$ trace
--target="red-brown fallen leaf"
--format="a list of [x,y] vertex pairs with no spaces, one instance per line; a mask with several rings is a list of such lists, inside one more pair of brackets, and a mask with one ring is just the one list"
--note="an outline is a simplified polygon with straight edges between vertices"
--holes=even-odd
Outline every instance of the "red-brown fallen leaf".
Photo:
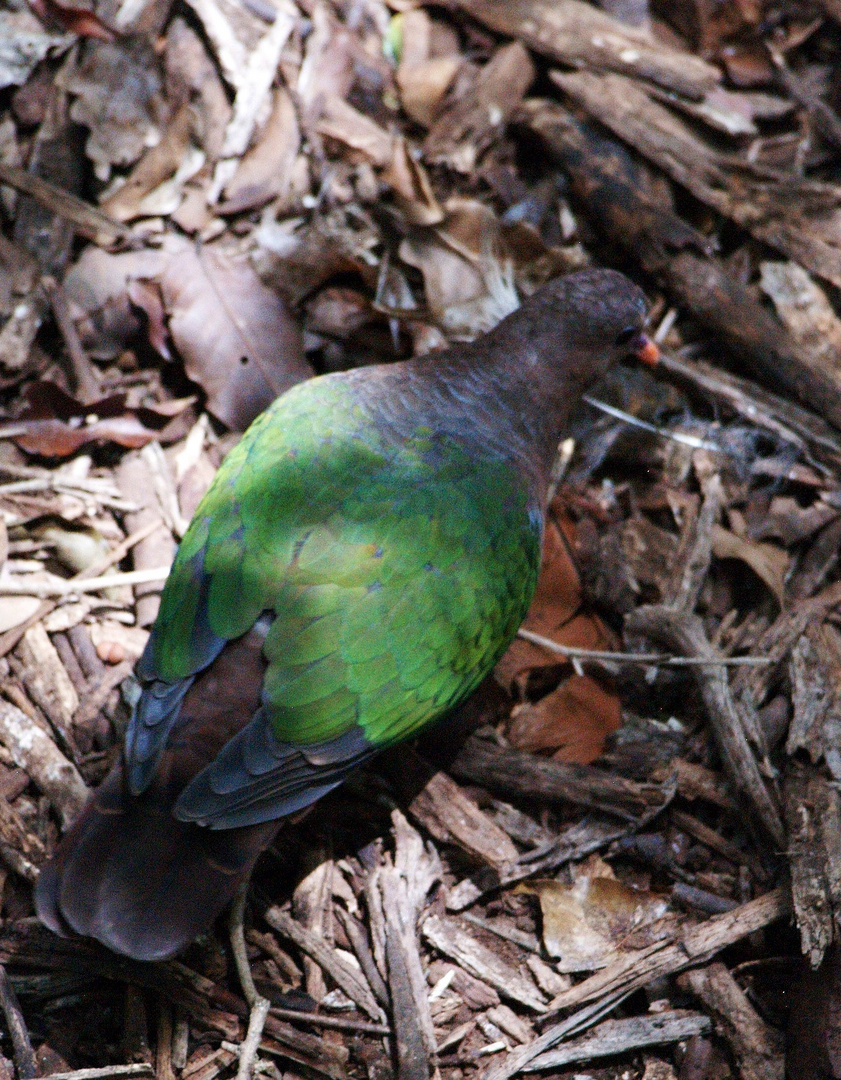
[[[621,725],[621,711],[619,699],[588,676],[572,675],[536,704],[525,704],[515,714],[505,734],[516,748],[531,751],[553,751],[556,759],[572,763],[588,764],[601,754],[606,738]],[[570,554],[575,545],[575,525],[567,516],[560,514],[549,517],[545,531],[541,571],[535,595],[523,627],[569,648],[605,651],[618,647],[614,635],[597,615],[581,610],[582,592],[578,574]],[[495,673],[499,682],[508,688],[529,672],[539,668],[563,666],[564,658],[519,638],[514,641],[498,664]]]
[[515,714],[505,734],[514,748],[536,752],[551,750],[553,759],[576,764],[589,764],[601,754],[606,738],[621,726],[621,706],[619,698],[587,675],[572,675],[537,703],[524,705]]
[[0,424],[0,439],[9,438],[27,452],[50,457],[65,457],[91,442],[113,442],[126,447],[141,447],[152,441],[172,441],[183,434],[179,416],[196,399],[188,398],[160,404],[154,409],[148,407],[126,408],[126,394],[118,393],[91,404],[78,402],[53,383],[42,381],[32,384],[26,391],[28,406],[18,419]]
[[65,30],[83,37],[95,38],[107,42],[114,42],[116,34],[103,24],[91,10],[62,5],[53,0],[29,0],[30,6],[37,16],[47,23],[58,23]]
[[[582,599],[581,585],[578,574],[569,552],[574,545],[574,524],[568,517],[553,514],[548,518],[544,538],[541,571],[533,601],[523,624],[524,628],[570,647],[604,650],[615,647],[615,638],[596,615],[578,614]],[[525,672],[539,667],[554,667],[564,663],[562,658],[518,637],[496,666],[496,678],[508,688]]]

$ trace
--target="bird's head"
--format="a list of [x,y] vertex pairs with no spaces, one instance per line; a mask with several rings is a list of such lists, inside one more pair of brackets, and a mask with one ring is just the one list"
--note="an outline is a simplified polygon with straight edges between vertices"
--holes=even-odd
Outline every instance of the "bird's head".
[[629,354],[650,365],[657,363],[658,347],[644,334],[648,305],[642,290],[620,272],[608,269],[593,269],[567,275],[549,283],[525,301],[521,310],[531,331],[529,343],[542,364],[560,367],[565,382],[588,386],[613,364]]

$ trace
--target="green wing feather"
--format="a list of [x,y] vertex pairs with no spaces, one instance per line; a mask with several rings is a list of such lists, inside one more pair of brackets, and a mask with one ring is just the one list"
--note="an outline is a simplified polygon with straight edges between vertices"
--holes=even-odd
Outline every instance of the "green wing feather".
[[223,642],[245,633],[266,610],[275,615],[263,648],[268,662],[262,700],[276,739],[304,747],[339,738],[358,724],[369,746],[381,748],[407,736],[466,696],[490,670],[523,619],[534,588],[539,560],[539,517],[530,506],[525,482],[506,460],[479,457],[421,427],[399,441],[375,424],[354,399],[346,383],[329,377],[304,383],[281,397],[254,425],[225,460],[183,540],[166,586],[150,648],[155,677],[170,683],[188,677],[206,665]]

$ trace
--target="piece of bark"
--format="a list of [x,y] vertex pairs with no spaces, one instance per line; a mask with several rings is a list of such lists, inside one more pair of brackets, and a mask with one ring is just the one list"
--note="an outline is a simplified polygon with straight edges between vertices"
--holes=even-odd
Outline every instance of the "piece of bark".
[[18,653],[24,665],[22,674],[27,690],[32,698],[40,707],[49,720],[65,748],[75,754],[75,745],[72,733],[73,716],[79,706],[79,697],[52,641],[41,623],[37,623],[26,631],[18,647]]
[[[745,792],[760,823],[777,844],[784,845],[785,837],[778,806],[777,794],[765,777],[774,775],[767,762],[763,761],[765,775],[761,773],[756,755],[748,740],[747,733],[758,725],[746,723],[747,703],[736,700],[731,689],[726,668],[712,663],[693,666],[692,673],[702,698],[727,771],[738,788]],[[626,617],[625,632],[642,634],[685,656],[692,656],[713,661],[718,657],[707,639],[701,617],[674,610],[664,605],[639,607]]]
[[[332,920],[332,886],[334,875],[334,861],[326,856],[324,850],[314,849],[308,853],[309,870],[295,888],[292,900],[292,913],[296,923],[300,924],[311,934],[325,941],[327,945],[333,945]],[[323,972],[316,960],[306,954],[303,958],[306,991],[315,1002],[320,1004],[327,992]]]
[[726,913],[714,916],[705,922],[685,930],[676,941],[661,941],[642,949],[631,951],[557,997],[549,1005],[549,1013],[601,999],[621,990],[623,995],[645,986],[660,976],[671,975],[709,960],[721,950],[789,914],[791,905],[787,890],[777,889]]
[[581,67],[624,72],[698,101],[721,81],[720,71],[700,58],[657,41],[644,31],[629,27],[579,0],[497,0],[456,0],[460,8],[498,33],[516,38],[537,52],[575,68]]
[[789,174],[752,173],[745,157],[725,155],[696,135],[696,129],[650,97],[640,83],[622,76],[578,72],[574,73],[553,73],[553,80],[592,115],[702,201],[815,274],[841,287],[841,190],[837,185],[809,180],[796,180]]
[[4,798],[0,798],[0,858],[13,870],[25,879],[33,883],[37,880],[38,872],[37,868],[46,860],[46,849],[37,836],[28,829],[24,821],[12,805]]
[[716,1015],[719,1031],[731,1046],[738,1060],[742,1080],[784,1080],[783,1041],[781,1035],[763,1021],[752,1006],[743,991],[723,963],[716,962],[706,967],[685,973],[679,977],[678,984],[684,990],[689,989]]
[[36,786],[49,798],[65,828],[78,816],[87,801],[89,791],[74,764],[67,759],[49,737],[32,723],[30,718],[14,705],[0,699],[0,741],[9,750],[16,765],[25,770]]
[[679,943],[661,942],[622,958],[554,999],[544,1022],[561,1010],[586,1002],[583,1008],[547,1029],[530,1044],[511,1051],[504,1060],[489,1069],[482,1080],[506,1080],[529,1065],[539,1055],[550,1050],[563,1040],[592,1026],[629,994],[656,979],[709,961],[717,952],[788,914],[791,908],[786,893],[781,888],[744,905],[733,912],[711,918],[707,923],[686,930]]
[[337,905],[334,913],[341,923],[350,942],[365,977],[376,999],[383,1008],[387,1008],[389,1003],[388,989],[376,965],[364,927],[342,907]]
[[424,145],[424,159],[427,164],[447,163],[461,173],[471,173],[482,154],[504,129],[512,112],[520,103],[534,78],[534,67],[524,46],[518,40],[498,50],[477,76],[475,83],[462,98],[440,116],[431,128]]
[[432,916],[422,924],[422,932],[427,941],[442,954],[451,958],[471,974],[495,988],[503,998],[516,1001],[534,1012],[542,1013],[546,1007],[542,994],[531,981],[472,935],[461,920],[452,917]]
[[523,1072],[537,1072],[552,1069],[560,1069],[571,1065],[641,1049],[646,1047],[671,1044],[708,1032],[712,1026],[708,1017],[686,1010],[669,1010],[661,1013],[618,1020],[608,1020],[595,1027],[590,1033],[537,1056],[524,1068]]
[[[127,531],[131,533],[150,525],[156,520],[160,520],[160,527],[136,545],[133,550],[133,569],[149,569],[171,564],[176,548],[175,540],[164,523],[152,474],[146,461],[138,452],[131,452],[123,458],[117,471],[117,484],[124,497],[140,507],[138,511],[126,515],[125,522]],[[160,604],[161,582],[135,586],[137,626],[149,627],[155,620]]]
[[[531,127],[542,137],[550,154],[569,174],[574,190],[599,228],[630,251],[648,273],[656,277],[674,298],[714,333],[740,359],[751,366],[752,373],[777,389],[781,386],[829,420],[835,427],[841,427],[841,381],[836,371],[811,364],[776,317],[764,308],[709,249],[708,241],[675,214],[650,200],[638,183],[623,147],[599,134],[558,105],[532,101],[521,111]],[[611,87],[611,93],[618,93],[622,87]]]
[[[567,828],[547,850],[544,857],[520,861],[502,874],[492,867],[486,867],[448,889],[446,900],[447,911],[459,912],[473,905],[485,894],[498,891],[501,886],[510,886],[539,874],[555,872],[560,867],[570,862],[578,861],[620,839],[637,826],[636,822],[617,827],[615,819],[587,815],[585,819]],[[639,821],[640,825],[660,811],[655,808]],[[672,784],[670,791],[675,791]]]
[[427,845],[398,809],[391,813],[395,846],[393,865],[389,858],[372,876],[372,884],[381,902],[374,905],[369,891],[369,911],[375,908],[381,913],[384,954],[386,964],[400,1080],[425,1080],[430,1074],[430,1061],[434,1059],[437,1043],[416,932],[417,919],[433,886],[442,877],[440,860],[432,847]]
[[797,640],[802,637],[809,625],[823,620],[829,612],[841,604],[841,582],[834,582],[817,595],[782,612],[760,637],[753,647],[754,653],[768,658],[772,662],[751,669],[743,668],[733,676],[732,682],[734,693],[745,700],[755,703],[763,702],[773,681],[777,677],[779,664],[787,657]]
[[499,746],[487,740],[471,736],[450,766],[449,771],[459,778],[510,795],[569,802],[614,814],[626,820],[638,819],[655,807],[661,808],[668,802],[669,796],[665,788],[655,784],[639,783],[616,776],[590,766],[576,766],[537,757],[531,754]]
[[442,771],[433,774],[428,782],[408,806],[409,814],[441,843],[453,844],[491,866],[504,869],[516,863],[519,853],[509,837]]
[[360,972],[353,969],[337,955],[335,949],[297,923],[288,913],[275,906],[266,911],[264,918],[278,933],[292,941],[307,955],[316,961],[319,965],[351,999],[355,1001],[372,1019],[379,1022],[383,1019],[382,1012]]
[[792,764],[785,782],[786,814],[789,836],[787,847],[795,916],[801,939],[801,948],[813,968],[818,967],[832,941],[834,928],[841,917],[841,798],[835,786],[824,778],[814,767]]
[[391,1012],[398,1066],[397,1072],[398,1080],[426,1080],[430,1075],[430,1060],[436,1049],[436,1043],[425,985],[421,1007],[425,1007],[425,1018],[418,1008],[419,1003],[413,991],[413,981],[409,971],[410,963],[416,966],[423,982],[413,919],[408,926],[405,921],[408,905],[404,884],[392,867],[384,867],[379,876],[379,885],[383,899],[383,908],[386,924],[386,955],[391,1003]]
[[487,1010],[500,1004],[500,997],[496,990],[481,980],[476,978],[462,968],[445,961],[436,959],[431,962],[427,970],[427,978],[433,985],[446,976],[450,976],[449,987],[473,1011]]

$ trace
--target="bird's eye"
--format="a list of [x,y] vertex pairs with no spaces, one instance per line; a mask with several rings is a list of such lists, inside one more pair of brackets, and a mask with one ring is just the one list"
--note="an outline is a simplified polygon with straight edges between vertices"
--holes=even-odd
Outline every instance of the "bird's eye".
[[614,343],[615,347],[619,348],[627,346],[631,344],[634,338],[639,332],[637,327],[633,326],[629,326],[622,330],[617,336]]

